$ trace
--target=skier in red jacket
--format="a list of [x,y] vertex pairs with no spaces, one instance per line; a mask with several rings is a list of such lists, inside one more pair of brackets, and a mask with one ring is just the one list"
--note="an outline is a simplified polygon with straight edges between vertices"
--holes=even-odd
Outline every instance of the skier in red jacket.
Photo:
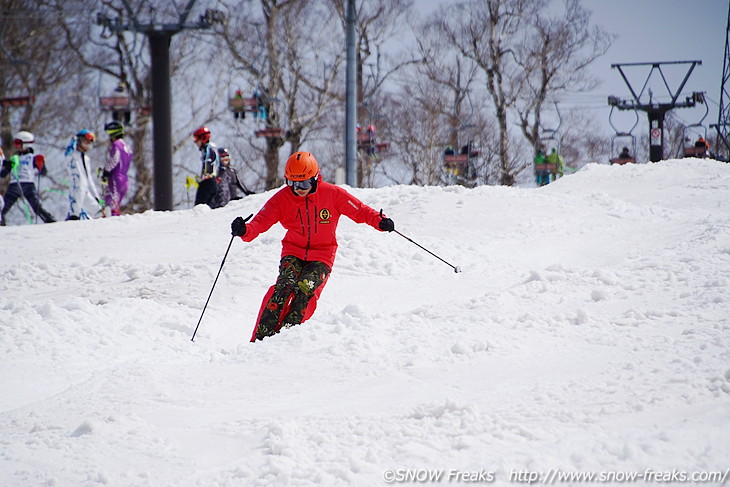
[[231,225],[232,235],[241,237],[243,241],[250,242],[278,222],[288,231],[282,241],[282,251],[278,279],[265,295],[252,336],[251,341],[274,335],[283,327],[287,328],[302,323],[313,314],[319,297],[332,269],[337,248],[336,229],[340,217],[344,215],[358,223],[365,223],[382,231],[393,231],[395,227],[393,221],[364,204],[341,187],[323,181],[315,157],[307,152],[296,152],[288,158],[285,168],[286,186],[273,195],[248,225],[241,216],[234,219]]

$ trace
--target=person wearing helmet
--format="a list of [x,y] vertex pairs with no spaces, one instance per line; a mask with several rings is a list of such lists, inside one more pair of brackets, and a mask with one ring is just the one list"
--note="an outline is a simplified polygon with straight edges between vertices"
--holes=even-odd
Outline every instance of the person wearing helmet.
[[56,221],[41,205],[34,182],[35,178],[47,174],[43,155],[34,153],[32,145],[34,141],[34,135],[27,131],[19,131],[14,138],[15,154],[7,160],[3,160],[2,169],[0,169],[0,178],[11,174],[11,181],[4,198],[4,207],[1,212],[0,224],[5,225],[5,216],[18,199],[23,199],[43,222],[48,223]]
[[66,220],[91,219],[93,214],[103,213],[104,200],[100,196],[91,176],[93,174],[89,157],[87,153],[92,147],[95,140],[95,134],[87,129],[82,129],[76,133],[67,146],[65,154],[67,158],[70,181],[69,195],[69,209]]
[[106,124],[104,128],[110,138],[110,146],[106,162],[101,174],[102,187],[105,188],[104,193],[105,206],[111,210],[111,216],[119,216],[121,213],[120,205],[128,189],[128,180],[127,173],[131,163],[133,156],[132,150],[124,139],[125,129],[124,125],[118,121],[112,121]]
[[232,235],[241,237],[243,241],[250,242],[279,222],[287,231],[282,241],[282,248],[278,279],[265,295],[252,336],[251,341],[260,340],[278,333],[282,327],[286,328],[300,324],[311,317],[316,308],[316,303],[331,272],[337,248],[336,231],[339,220],[343,215],[358,223],[365,223],[380,231],[393,231],[395,227],[393,221],[365,204],[340,187],[323,181],[316,159],[310,152],[296,152],[288,158],[285,168],[286,186],[275,193],[249,223],[239,216],[231,224]]
[[220,166],[220,162],[216,146],[211,141],[211,132],[207,127],[203,126],[196,130],[193,134],[193,139],[201,153],[201,172],[198,183],[194,205],[202,204],[206,204],[211,208],[218,208],[217,197],[218,190],[217,179]]

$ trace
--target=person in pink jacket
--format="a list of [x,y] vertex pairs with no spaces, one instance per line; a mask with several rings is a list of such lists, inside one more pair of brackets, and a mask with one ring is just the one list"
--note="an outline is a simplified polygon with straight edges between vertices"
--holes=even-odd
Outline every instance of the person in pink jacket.
[[106,207],[111,209],[111,216],[119,216],[121,213],[121,202],[128,190],[128,178],[127,174],[133,157],[133,151],[124,139],[125,127],[121,122],[113,121],[106,124],[104,128],[110,138],[111,142],[107,159],[102,172],[102,181],[105,185],[104,198]]

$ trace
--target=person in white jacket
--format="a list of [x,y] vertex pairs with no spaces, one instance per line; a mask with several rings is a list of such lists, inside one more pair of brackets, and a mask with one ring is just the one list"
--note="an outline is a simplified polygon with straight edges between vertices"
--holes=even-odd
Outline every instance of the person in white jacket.
[[92,146],[95,139],[94,133],[86,129],[82,129],[74,136],[66,149],[66,154],[70,178],[69,199],[69,210],[66,220],[92,219],[92,215],[103,212],[103,204],[98,191],[93,182],[91,163],[87,153]]
[[5,225],[5,216],[17,201],[21,200],[25,206],[26,215],[28,222],[33,223],[27,207],[29,206],[42,221],[48,223],[57,221],[42,206],[35,183],[36,177],[40,182],[40,176],[46,175],[45,159],[42,154],[35,154],[33,146],[35,139],[34,135],[27,131],[19,131],[14,138],[15,153],[7,161],[0,150],[0,160],[2,160],[2,169],[0,169],[0,178],[10,175],[10,184],[4,197],[6,201],[6,208],[1,210],[0,225]]

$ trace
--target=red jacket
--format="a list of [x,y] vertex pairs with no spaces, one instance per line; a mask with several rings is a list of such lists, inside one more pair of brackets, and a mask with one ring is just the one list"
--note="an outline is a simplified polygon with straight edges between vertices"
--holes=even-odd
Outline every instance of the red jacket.
[[282,256],[291,255],[307,261],[320,261],[332,268],[337,248],[336,229],[340,216],[344,215],[358,223],[366,223],[379,230],[380,215],[377,211],[365,205],[341,187],[322,181],[320,176],[316,191],[303,197],[295,195],[288,186],[281,189],[270,198],[265,205],[247,225],[246,234],[241,238],[248,243],[279,221],[287,231],[282,241]]

